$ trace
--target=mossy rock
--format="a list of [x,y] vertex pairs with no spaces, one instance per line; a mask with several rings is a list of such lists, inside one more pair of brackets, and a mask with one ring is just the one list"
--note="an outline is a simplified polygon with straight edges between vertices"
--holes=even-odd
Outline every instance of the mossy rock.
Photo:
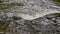
[[1,20],[0,21],[0,32],[6,32],[8,27],[10,27],[8,25],[10,24],[5,22],[7,21]]
[[60,3],[60,0],[53,0],[53,2],[55,2]]
[[14,20],[18,20],[23,19],[21,17],[13,16],[12,19]]
[[13,4],[0,4],[0,10],[7,9],[13,7]]
[[60,13],[55,13],[54,16],[59,17],[60,17]]
[[4,3],[6,4],[2,3],[4,4],[0,4],[0,10],[8,9],[13,7],[16,6],[24,6],[24,4],[22,3]]
[[21,3],[15,3],[16,6],[24,6],[24,3],[20,2]]
[[[60,17],[60,13],[54,13],[50,14],[44,16],[49,16]],[[46,17],[49,19],[51,18]]]
[[48,0],[51,1],[56,5],[60,7],[60,0]]
[[5,1],[1,0],[0,1],[0,3],[3,3]]

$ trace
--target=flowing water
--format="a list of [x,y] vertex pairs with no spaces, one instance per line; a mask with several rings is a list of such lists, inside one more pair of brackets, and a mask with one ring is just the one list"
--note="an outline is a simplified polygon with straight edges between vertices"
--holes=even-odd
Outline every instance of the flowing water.
[[[32,20],[37,18],[42,17],[48,14],[56,13],[60,13],[60,7],[51,1],[49,0],[14,0],[18,2],[19,1],[24,3],[26,5],[21,8],[18,7],[9,9],[9,10],[11,14],[15,14],[13,15],[15,16],[22,17],[24,19],[28,20]],[[7,13],[9,16],[10,14],[8,14],[9,12]],[[11,13],[12,11],[13,13]]]
[[[14,0],[10,1],[10,0],[6,3],[8,3],[11,2],[9,3],[14,2],[21,2],[25,4],[25,6],[19,6],[13,7],[9,9],[5,10],[0,10],[0,29],[0,34],[60,34],[60,17],[57,17],[53,14],[56,13],[60,13],[60,6],[56,5],[56,4],[49,0]],[[3,32],[1,32],[2,31],[3,29]],[[3,23],[4,23],[4,24],[3,25]],[[7,26],[9,27],[6,27]]]

